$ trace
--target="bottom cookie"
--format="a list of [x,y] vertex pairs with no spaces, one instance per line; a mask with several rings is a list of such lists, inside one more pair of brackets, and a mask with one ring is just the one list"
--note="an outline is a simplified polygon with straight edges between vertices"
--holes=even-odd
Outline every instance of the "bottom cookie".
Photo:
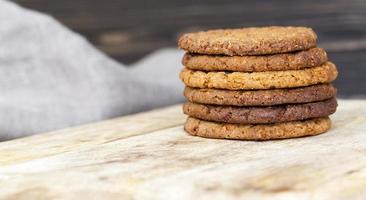
[[256,140],[263,140],[280,139],[300,137],[306,136],[317,135],[325,132],[331,128],[331,122],[329,117],[316,118],[300,121],[295,121],[282,123],[266,124],[255,125],[247,124],[230,124],[224,123],[212,122],[196,119],[189,116],[186,122],[184,128],[190,135],[198,136],[207,138],[224,139]]

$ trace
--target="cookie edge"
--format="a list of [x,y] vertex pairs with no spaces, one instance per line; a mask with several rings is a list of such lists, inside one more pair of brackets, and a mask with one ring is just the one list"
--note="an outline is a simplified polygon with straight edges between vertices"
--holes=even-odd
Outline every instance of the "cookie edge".
[[[286,139],[318,135],[326,132],[331,129],[331,121],[329,117],[317,118],[307,120],[299,121],[295,121],[275,124],[253,125],[230,124],[213,122],[206,121],[197,119],[192,117],[188,117],[186,122],[184,126],[184,130],[190,135],[213,139],[224,139],[247,140],[262,141],[267,140]],[[202,132],[203,127],[206,131]],[[239,134],[234,132],[235,131],[239,131]],[[289,132],[291,131],[296,131],[293,133]]]

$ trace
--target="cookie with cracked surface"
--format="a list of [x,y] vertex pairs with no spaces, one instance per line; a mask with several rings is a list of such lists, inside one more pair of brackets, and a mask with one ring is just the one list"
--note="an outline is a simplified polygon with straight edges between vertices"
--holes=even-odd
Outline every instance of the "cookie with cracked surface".
[[237,55],[241,56],[244,55],[259,55],[283,53],[309,49],[316,46],[317,35],[315,33],[311,28],[303,27],[297,27],[271,26],[269,27],[257,27],[233,29],[223,29],[204,31],[193,33],[188,33],[183,35],[178,42],[179,47],[191,53],[228,55],[230,56]]
[[329,117],[309,119],[309,120],[286,122],[282,123],[266,124],[256,125],[234,124],[230,124],[206,121],[189,117],[185,123],[184,128],[190,135],[203,137],[207,138],[222,139],[254,140],[263,140],[280,139],[293,138],[307,136],[317,135],[325,132],[331,128],[331,121]]
[[288,88],[299,87],[332,82],[337,77],[338,73],[334,64],[330,62],[327,62],[320,66],[297,70],[278,71],[260,72],[209,72],[192,70],[185,68],[181,71],[180,76],[181,80],[185,83],[186,86],[198,88],[210,88],[234,90],[272,89],[277,88]]
[[201,89],[186,87],[184,91],[184,96],[191,102],[203,104],[221,105],[244,106],[265,106],[285,104],[304,103],[326,100],[336,96],[337,90],[333,85],[329,84],[319,84],[310,86],[295,88],[274,89],[270,90],[233,90],[211,89]]
[[231,56],[209,55],[186,53],[183,58],[182,63],[185,67],[195,70],[212,71],[227,71],[250,72],[273,71],[296,70],[305,68],[318,66],[326,62],[328,59],[326,52],[320,48],[310,48],[312,49],[291,53],[280,54],[257,56]]
[[337,102],[335,98],[333,98],[324,101],[300,104],[291,104],[263,107],[249,107],[227,106],[223,106],[199,104],[188,102],[183,105],[183,109],[184,113],[192,117],[209,121],[244,124],[257,124],[274,123],[294,121],[320,117],[325,117],[335,113],[337,106]]

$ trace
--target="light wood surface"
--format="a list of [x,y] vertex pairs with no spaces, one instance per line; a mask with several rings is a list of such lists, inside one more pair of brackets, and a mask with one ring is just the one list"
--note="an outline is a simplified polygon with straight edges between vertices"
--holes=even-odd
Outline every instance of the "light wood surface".
[[206,139],[187,135],[182,128],[185,117],[181,112],[180,105],[144,113],[34,136],[6,142],[0,143],[0,199],[333,199],[366,199],[366,101],[356,100],[340,100],[338,112],[332,116],[333,128],[327,133],[318,136],[294,139],[260,142]]

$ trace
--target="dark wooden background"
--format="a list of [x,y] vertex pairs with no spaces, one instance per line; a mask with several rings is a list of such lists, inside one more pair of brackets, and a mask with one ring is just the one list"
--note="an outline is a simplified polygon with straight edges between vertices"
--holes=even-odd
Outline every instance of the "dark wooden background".
[[23,6],[51,14],[67,26],[84,35],[99,48],[118,60],[127,64],[136,61],[146,54],[163,47],[175,47],[177,37],[183,32],[214,28],[275,25],[298,25],[309,26],[315,29],[319,37],[319,45],[327,50],[332,61],[337,64],[340,74],[336,83],[341,97],[366,97],[366,0],[304,0],[300,1],[288,0],[277,1],[239,0],[205,0],[201,1],[193,0],[103,0],[14,0]]

